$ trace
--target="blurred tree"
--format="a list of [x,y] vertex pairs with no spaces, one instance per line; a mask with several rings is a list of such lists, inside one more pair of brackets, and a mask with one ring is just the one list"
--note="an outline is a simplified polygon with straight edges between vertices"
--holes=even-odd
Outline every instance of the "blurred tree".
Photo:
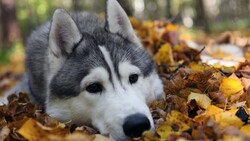
[[129,0],[117,0],[120,4],[127,14],[128,16],[132,16],[132,9],[131,11],[132,8],[129,2],[127,1]]
[[166,0],[166,16],[167,18],[171,18],[172,17],[171,8],[172,0]]
[[194,2],[195,6],[196,13],[195,22],[196,26],[201,27],[203,27],[206,32],[209,32],[209,25],[207,21],[207,17],[205,11],[204,4],[204,0],[197,0]]
[[72,0],[72,3],[73,11],[81,11],[82,8],[81,4],[81,0]]
[[[2,33],[3,35],[2,28],[2,21],[3,23],[2,19],[0,22],[0,51],[2,46],[3,42],[2,44],[3,38],[1,37],[3,37]],[[2,18],[2,13],[1,6],[2,8],[1,3],[1,1],[0,4],[0,18],[1,20]]]
[[17,39],[20,35],[20,30],[18,26],[16,14],[16,4],[15,6],[16,1],[14,0],[0,0],[1,19],[2,39],[2,43],[6,46],[11,47],[11,43]]

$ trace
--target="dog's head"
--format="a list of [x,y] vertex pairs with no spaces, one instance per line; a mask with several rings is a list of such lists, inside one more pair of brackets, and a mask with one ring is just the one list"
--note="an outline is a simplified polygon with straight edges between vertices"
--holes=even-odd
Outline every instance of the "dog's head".
[[[128,137],[139,137],[143,131],[153,129],[154,127],[153,120],[147,104],[156,98],[161,96],[163,90],[161,82],[155,70],[153,61],[149,55],[143,48],[139,40],[136,36],[126,14],[116,0],[108,0],[107,5],[106,22],[101,22],[87,14],[82,14],[83,18],[79,18],[80,15],[76,16],[71,16],[61,8],[55,11],[51,25],[49,40],[49,48],[48,55],[49,59],[48,84],[49,91],[46,103],[46,110],[50,115],[63,121],[79,124],[84,124],[89,123],[96,127],[103,134],[110,134],[115,140],[124,140]],[[86,25],[92,27],[85,27]]]

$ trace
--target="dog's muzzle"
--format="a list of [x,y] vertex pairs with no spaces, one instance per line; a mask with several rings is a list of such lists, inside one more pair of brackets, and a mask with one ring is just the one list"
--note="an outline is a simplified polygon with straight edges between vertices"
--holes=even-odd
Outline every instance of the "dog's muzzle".
[[132,138],[136,137],[140,137],[144,131],[149,130],[151,127],[149,119],[143,114],[139,113],[135,113],[137,114],[133,114],[125,118],[124,125],[123,123],[123,128],[125,135]]

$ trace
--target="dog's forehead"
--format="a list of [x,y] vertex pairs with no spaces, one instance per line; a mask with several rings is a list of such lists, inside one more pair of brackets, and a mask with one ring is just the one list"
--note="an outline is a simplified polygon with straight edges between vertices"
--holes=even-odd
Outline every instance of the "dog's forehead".
[[151,57],[147,51],[142,48],[138,47],[133,43],[126,39],[116,34],[113,34],[98,30],[97,31],[95,35],[96,42],[101,46],[105,47],[109,53],[114,66],[117,71],[120,62],[130,62],[132,66],[133,65],[137,66],[145,76],[149,75],[154,69],[154,63]]
[[[108,68],[105,58],[103,57],[103,53],[101,52],[99,48],[100,46],[105,47],[109,54],[116,71],[119,73],[118,71],[119,63],[124,62],[130,62],[132,66],[133,65],[137,66],[145,76],[149,75],[154,69],[154,63],[150,55],[143,49],[139,47],[135,46],[135,44],[130,42],[131,41],[127,40],[116,34],[112,34],[107,32],[102,28],[96,28],[92,35],[88,33],[83,34],[83,38],[84,38],[76,50],[77,50],[80,56],[84,56],[88,59],[86,60],[91,60],[94,62],[92,63],[93,67],[102,66],[106,68]],[[86,61],[81,57],[79,58],[83,60],[75,61],[77,62]],[[86,57],[86,54],[88,54],[88,57]],[[89,69],[88,67],[85,69]]]
[[119,77],[120,76],[119,67],[120,62],[129,62],[133,65],[139,68],[145,77],[149,75],[154,69],[154,64],[151,58],[148,53],[144,50],[136,46],[125,39],[124,39],[118,35],[109,34],[103,30],[96,34],[83,33],[83,39],[78,45],[75,50],[68,58],[64,63],[62,67],[57,73],[52,80],[50,86],[52,95],[57,95],[57,97],[70,97],[79,95],[80,91],[80,83],[82,79],[86,76],[94,69],[98,67],[102,67],[108,71],[111,81],[112,76],[110,68],[104,55],[100,48],[100,46],[104,47],[107,51],[115,70],[113,73]]

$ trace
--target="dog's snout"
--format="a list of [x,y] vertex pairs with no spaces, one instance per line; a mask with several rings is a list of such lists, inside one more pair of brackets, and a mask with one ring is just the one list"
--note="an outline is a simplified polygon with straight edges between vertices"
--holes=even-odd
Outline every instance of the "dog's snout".
[[123,129],[126,136],[130,137],[134,138],[132,137],[137,137],[141,136],[141,134],[145,131],[150,129],[151,128],[149,119],[144,115],[139,113],[137,113],[132,115],[131,115],[125,118],[124,124],[123,125]]

